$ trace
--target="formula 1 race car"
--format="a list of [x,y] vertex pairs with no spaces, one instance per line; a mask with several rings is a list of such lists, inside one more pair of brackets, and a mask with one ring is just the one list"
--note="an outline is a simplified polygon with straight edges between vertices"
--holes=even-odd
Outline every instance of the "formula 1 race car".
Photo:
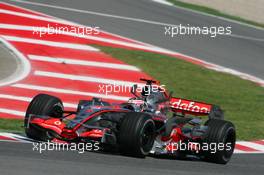
[[[236,136],[235,126],[230,122],[224,120],[224,114],[220,107],[210,104],[184,99],[172,97],[172,93],[169,93],[154,80],[140,79],[146,82],[139,92],[137,84],[131,87],[131,92],[134,96],[125,103],[115,104],[111,104],[98,98],[93,98],[90,100],[80,100],[76,111],[65,111],[62,102],[59,98],[45,94],[39,94],[33,98],[27,109],[24,122],[26,135],[30,138],[41,141],[51,141],[55,139],[68,143],[90,143],[99,142],[102,151],[108,150],[118,150],[121,154],[136,157],[144,157],[151,153],[155,155],[170,155],[182,158],[188,155],[193,155],[207,161],[223,164],[226,164],[230,159],[234,151]],[[203,122],[202,116],[208,116],[207,121]]]

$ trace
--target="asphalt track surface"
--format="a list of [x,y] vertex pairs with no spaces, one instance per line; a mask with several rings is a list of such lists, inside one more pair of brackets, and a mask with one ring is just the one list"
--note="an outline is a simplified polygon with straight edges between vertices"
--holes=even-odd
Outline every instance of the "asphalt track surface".
[[18,175],[39,175],[54,174],[58,175],[63,174],[73,174],[77,175],[88,174],[93,174],[97,175],[106,174],[124,175],[147,174],[154,175],[167,174],[200,175],[212,175],[223,174],[227,175],[255,174],[263,174],[264,166],[263,162],[264,158],[263,154],[252,155],[248,154],[240,155],[234,155],[230,163],[226,165],[221,165],[204,162],[197,160],[179,160],[161,159],[152,157],[148,157],[145,159],[140,159],[110,154],[106,154],[91,152],[86,152],[82,154],[72,151],[47,151],[40,154],[39,152],[33,150],[33,145],[29,143],[17,143],[1,142],[0,147],[0,159],[1,175]]
[[[22,174],[20,175],[51,174],[153,174],[216,174],[263,174],[264,166],[264,154],[238,154],[234,155],[230,163],[224,166],[195,160],[187,161],[160,159],[150,157],[143,159],[138,159],[116,155],[87,152],[83,154],[79,154],[75,152],[57,152],[51,151],[40,154],[32,150],[33,145],[29,144],[2,142],[0,144],[0,159],[1,175]],[[29,5],[14,3],[15,4],[48,14],[80,23],[88,25],[100,26],[101,29],[169,49],[200,58],[218,64],[251,74],[264,79],[263,42],[259,41],[223,36],[215,38],[192,36],[193,37],[169,38],[164,35],[164,30],[163,26],[130,21],[87,14]],[[106,13],[136,18],[141,18],[174,24],[189,24],[198,26],[205,25],[231,25],[235,34],[242,36],[246,36],[256,38],[264,37],[264,32],[260,30],[197,14],[171,7],[158,4],[147,1],[135,1],[125,0],[121,1],[113,0],[82,1],[78,0],[73,1],[67,0],[63,1],[45,1],[45,3],[78,9],[89,10]]]
[[13,73],[17,70],[19,63],[14,55],[10,53],[10,52],[0,41],[0,62],[1,60],[0,67],[0,80],[2,80],[8,78]]
[[[82,0],[75,0],[49,1],[35,0],[31,2],[38,2],[56,6],[82,10],[82,12],[39,6],[13,2],[11,3],[65,19],[87,25],[98,26],[103,30],[148,43],[205,60],[217,64],[259,77],[264,79],[264,30],[262,30],[215,18],[195,13],[178,8],[161,4],[155,3],[149,0],[137,0],[133,1],[129,0],[92,0],[88,1]],[[172,38],[165,34],[164,25],[160,25],[143,22],[133,21],[126,19],[120,19],[85,13],[84,11],[90,11],[139,19],[143,19],[153,21],[178,25],[203,26],[231,26],[233,36],[217,36],[215,39],[208,36],[197,36],[193,35],[187,36],[179,36]],[[4,2],[11,2],[8,0],[4,0]]]

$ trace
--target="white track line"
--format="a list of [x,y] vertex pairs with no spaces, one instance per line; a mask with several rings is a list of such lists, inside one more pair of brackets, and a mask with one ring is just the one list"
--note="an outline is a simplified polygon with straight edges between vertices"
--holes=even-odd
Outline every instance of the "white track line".
[[54,72],[42,71],[36,71],[35,70],[34,75],[47,77],[58,78],[62,79],[75,80],[89,82],[100,83],[113,85],[126,86],[133,86],[134,84],[138,84],[138,85],[143,87],[144,85],[143,83],[139,83],[135,82],[125,81],[112,79],[100,78],[98,77],[84,76],[72,74],[67,74]]
[[[20,96],[12,95],[4,94],[0,94],[0,99],[5,99],[14,100],[18,101],[31,102],[32,98],[28,97]],[[77,104],[70,103],[64,102],[63,101],[63,105],[66,107],[72,108],[76,108],[77,106]]]
[[7,109],[3,108],[0,108],[0,113],[5,113],[19,116],[23,116],[24,117],[25,116],[25,112],[14,110]]
[[240,150],[236,149],[235,148],[234,153],[245,153],[247,152]]
[[175,5],[165,0],[152,0],[152,1],[162,4],[172,6],[173,6]]
[[46,21],[56,23],[60,23],[68,25],[69,23],[68,21],[55,19],[47,17],[45,17],[37,15],[30,14],[19,12],[8,10],[0,9],[0,13],[11,15],[23,17],[37,20]]
[[[34,11],[30,9],[27,9],[23,7],[19,6],[19,9],[26,11],[22,13],[31,14],[35,14],[40,16],[54,18],[50,16],[42,13],[40,12]],[[16,5],[4,2],[2,2],[0,3],[7,5],[5,6],[10,6],[16,8],[18,8],[18,6],[16,6]]]
[[[125,46],[137,49],[144,49],[150,51],[159,52],[167,54],[174,54],[175,52],[170,51],[166,49],[164,49],[157,47],[145,44],[145,45],[128,42],[111,39],[94,36],[88,35],[80,35],[76,33],[70,32],[63,32],[62,36],[63,35],[72,36],[86,39],[91,40],[108,43],[110,44],[114,44],[118,45]],[[17,30],[32,31],[32,33],[36,32],[36,30],[40,30],[40,28],[36,28],[35,26],[14,25],[10,24],[0,23],[0,28],[4,29]],[[49,29],[46,27],[41,27],[42,30],[48,31]]]
[[237,143],[240,145],[241,145],[249,147],[260,151],[264,152],[264,145],[262,145],[255,143],[251,142],[241,141]]
[[21,135],[10,133],[8,133],[4,132],[6,133],[1,132],[0,135],[13,138],[16,139],[20,138],[21,139],[30,139]]
[[45,86],[41,86],[29,84],[13,84],[12,87],[15,87],[25,89],[35,90],[40,91],[44,91],[58,93],[69,94],[76,95],[80,95],[92,97],[97,97],[105,99],[110,99],[114,100],[127,101],[130,97],[121,96],[111,95],[102,94],[89,92],[85,92],[79,91],[71,90],[56,88]]
[[[97,12],[87,10],[83,10],[71,8],[58,6],[45,4],[41,3],[32,2],[22,1],[15,1],[17,2],[28,3],[34,5],[46,7],[53,8],[57,9],[70,11],[75,12],[88,14],[93,15],[101,16],[106,17],[119,19],[123,20],[127,20],[131,21],[140,22],[151,24],[160,25],[171,25],[171,24],[160,22],[152,21],[144,19],[135,18],[127,17],[116,15],[109,14]],[[11,12],[8,10],[0,10],[0,13],[4,13],[8,14]],[[27,14],[22,15],[25,17],[31,17]],[[15,15],[20,15],[19,12],[15,12],[14,16]],[[46,20],[45,17],[41,17],[40,20]],[[32,17],[33,18],[34,14]]]
[[0,136],[3,136],[14,139],[15,140],[10,142],[16,142],[27,143],[31,143],[35,141],[27,137],[25,137],[21,135],[17,134],[0,132]]
[[40,61],[58,63],[69,64],[85,66],[90,66],[107,68],[116,69],[126,70],[135,71],[141,71],[137,67],[123,64],[119,64],[103,62],[89,61],[80,60],[76,59],[65,58],[55,57],[51,57],[35,55],[28,55],[28,58],[35,61]]
[[245,80],[247,80],[257,83],[259,86],[264,87],[264,80],[260,78],[238,71],[232,69],[217,65],[213,64],[203,61],[203,63],[207,64],[210,66],[205,66],[206,68],[220,72],[231,74],[241,78]]
[[48,46],[59,47],[73,49],[85,50],[90,51],[98,51],[100,50],[93,47],[87,45],[77,44],[72,44],[61,42],[56,42],[44,40],[31,39],[22,37],[18,37],[12,36],[2,35],[3,38],[9,41],[20,42],[34,44],[44,45]]
[[26,102],[30,102],[32,98],[28,97],[17,96],[4,94],[0,94],[0,98],[5,99],[13,100],[17,100]]
[[237,154],[264,154],[264,152],[256,151],[244,151],[238,150],[240,151],[234,150],[234,153]]
[[[8,3],[4,2],[1,2],[1,3],[12,6],[14,7],[23,9],[31,12],[34,13],[38,14],[45,17],[49,17],[45,20],[48,20],[48,18],[55,19],[59,21],[57,22],[62,21],[61,23],[69,25],[73,25],[86,28],[87,26],[79,24],[80,23],[77,23],[63,19],[49,15],[45,14],[35,11],[34,11],[30,9],[23,8],[23,7]],[[142,42],[133,40],[119,35],[117,34],[110,33],[105,31],[101,31],[103,32],[110,35],[115,36],[121,39],[127,40],[132,42],[144,45],[148,45],[147,44]],[[149,44],[148,44],[149,46],[153,46]]]
[[17,58],[18,59],[20,60],[20,64],[18,65],[18,69],[10,76],[5,79],[1,80],[0,82],[0,86],[4,86],[10,84],[11,84],[18,81],[23,79],[28,76],[29,72],[30,74],[31,67],[30,63],[27,58],[25,58],[23,54],[20,52],[11,44],[2,37],[0,35],[0,42],[4,44]]

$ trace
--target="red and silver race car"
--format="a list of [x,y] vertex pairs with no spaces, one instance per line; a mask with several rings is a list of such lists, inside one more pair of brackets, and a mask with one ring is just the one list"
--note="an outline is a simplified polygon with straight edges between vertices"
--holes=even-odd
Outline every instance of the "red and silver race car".
[[[157,85],[158,83],[152,80],[140,79],[147,82],[140,92],[136,91],[139,86],[135,85],[131,88],[131,92],[134,96],[125,103],[118,104],[111,104],[101,99],[95,98],[88,100],[80,100],[76,111],[65,111],[62,102],[59,98],[45,94],[40,94],[34,97],[28,107],[24,122],[26,135],[30,138],[41,141],[51,141],[55,139],[68,143],[90,143],[99,142],[102,151],[107,150],[118,150],[121,154],[138,157],[144,157],[151,153],[155,155],[174,155],[180,157],[184,157],[187,155],[194,155],[204,160],[222,164],[226,164],[230,159],[234,151],[236,136],[235,126],[230,122],[224,120],[224,116],[222,110],[218,106],[201,102],[178,98],[171,97],[172,93],[168,94],[164,89]],[[202,116],[208,116],[207,121],[203,120]]]

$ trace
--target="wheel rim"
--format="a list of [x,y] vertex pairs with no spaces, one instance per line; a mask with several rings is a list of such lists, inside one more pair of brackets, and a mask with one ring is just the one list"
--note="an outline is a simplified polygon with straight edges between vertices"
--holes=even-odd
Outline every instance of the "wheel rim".
[[49,115],[56,118],[59,118],[63,116],[63,108],[62,104],[58,103],[54,105],[52,111],[51,110]]
[[141,149],[144,154],[146,154],[151,150],[154,140],[155,125],[154,125],[153,121],[150,121],[146,123],[142,129],[140,135],[140,141]]

